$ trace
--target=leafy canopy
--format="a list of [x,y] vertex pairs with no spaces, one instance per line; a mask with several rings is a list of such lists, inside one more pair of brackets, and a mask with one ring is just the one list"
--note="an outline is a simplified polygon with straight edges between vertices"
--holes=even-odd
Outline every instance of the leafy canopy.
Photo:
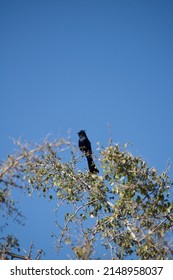
[[[96,175],[88,172],[79,170],[80,161],[84,160],[78,150],[69,139],[63,139],[52,141],[46,139],[42,144],[33,144],[16,142],[18,149],[14,155],[8,156],[6,160],[0,163],[0,209],[5,225],[7,216],[17,216],[18,222],[22,222],[22,216],[17,207],[12,195],[15,188],[20,189],[30,196],[36,192],[50,200],[57,200],[57,211],[65,214],[57,218],[55,231],[56,245],[56,252],[60,256],[63,246],[70,246],[73,253],[73,258],[80,259],[88,259],[103,258],[102,253],[98,253],[97,246],[103,247],[107,258],[116,259],[172,259],[173,253],[171,239],[171,231],[173,227],[173,221],[172,182],[168,175],[168,170],[159,175],[155,168],[148,167],[146,162],[140,156],[133,156],[128,150],[128,145],[121,146],[112,143],[106,148],[98,146],[99,155],[98,160],[100,167],[100,174]],[[11,258],[31,258],[32,243],[29,253],[24,257],[16,254],[19,250],[19,241],[14,237],[8,236],[0,240],[0,259]],[[3,223],[0,230],[3,231]]]

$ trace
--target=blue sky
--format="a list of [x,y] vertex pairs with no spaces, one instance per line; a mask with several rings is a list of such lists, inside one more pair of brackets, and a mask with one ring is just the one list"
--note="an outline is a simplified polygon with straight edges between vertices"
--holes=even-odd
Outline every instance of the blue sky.
[[[165,167],[168,160],[173,161],[173,131],[172,127],[173,113],[172,107],[173,101],[173,85],[172,81],[173,73],[173,2],[168,0],[86,0],[14,0],[0,0],[0,92],[1,108],[0,112],[1,126],[1,140],[0,157],[5,158],[7,154],[12,153],[14,148],[10,137],[16,138],[20,137],[24,140],[38,142],[50,133],[55,137],[65,137],[70,128],[73,142],[77,143],[77,131],[85,128],[95,150],[97,140],[107,146],[109,136],[108,123],[110,124],[114,141],[123,144],[130,141],[134,153],[141,155],[151,165],[162,171]],[[28,219],[28,234],[24,238],[22,233],[23,229],[15,229],[26,245],[32,238],[29,233],[29,229],[34,228],[42,212],[48,213],[49,217],[46,222],[46,228],[53,227],[53,208],[44,200],[40,200],[40,204],[37,210],[38,217],[33,219],[33,213],[29,208],[38,205],[38,199],[26,200],[21,196],[23,206]],[[49,233],[45,229],[44,236],[41,241],[38,234],[36,242],[41,246],[49,241]],[[46,221],[40,221],[44,230]],[[49,252],[47,258],[54,256]]]

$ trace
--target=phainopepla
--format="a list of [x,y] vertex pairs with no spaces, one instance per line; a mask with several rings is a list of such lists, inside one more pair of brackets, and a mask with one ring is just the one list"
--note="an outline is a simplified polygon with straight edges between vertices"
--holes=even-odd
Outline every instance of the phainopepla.
[[92,173],[98,173],[99,171],[96,166],[93,160],[92,155],[92,151],[91,144],[84,130],[80,130],[78,133],[79,137],[79,142],[78,142],[80,150],[81,150],[86,157],[87,159],[89,170]]

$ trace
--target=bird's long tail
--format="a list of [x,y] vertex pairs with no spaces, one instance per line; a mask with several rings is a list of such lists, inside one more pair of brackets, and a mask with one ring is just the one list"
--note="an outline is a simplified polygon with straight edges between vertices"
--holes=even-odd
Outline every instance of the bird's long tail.
[[90,156],[86,156],[88,164],[89,170],[91,173],[99,173],[99,171],[96,166],[91,155]]

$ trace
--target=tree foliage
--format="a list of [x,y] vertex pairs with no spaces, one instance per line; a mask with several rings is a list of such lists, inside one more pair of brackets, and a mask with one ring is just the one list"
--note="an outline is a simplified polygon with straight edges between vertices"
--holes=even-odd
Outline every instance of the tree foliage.
[[[96,247],[103,247],[106,254],[105,258],[118,259],[172,259],[173,255],[171,233],[173,226],[172,182],[168,175],[168,169],[160,175],[155,168],[150,168],[141,157],[132,155],[128,150],[128,145],[121,146],[111,143],[106,149],[98,145],[100,169],[99,175],[92,174],[87,171],[79,170],[80,162],[82,158],[77,149],[68,138],[53,141],[46,139],[42,144],[33,144],[16,142],[18,148],[16,154],[8,156],[6,160],[0,163],[0,209],[5,225],[6,219],[10,214],[18,218],[18,223],[22,222],[22,215],[17,208],[12,196],[15,187],[24,191],[29,196],[36,192],[50,200],[57,200],[57,213],[63,209],[64,217],[57,218],[55,230],[56,245],[56,251],[60,256],[63,246],[70,246],[76,259],[88,259],[103,258]],[[20,249],[18,240],[11,235],[0,239],[0,259],[17,258],[31,259],[32,244],[29,252],[23,257],[13,252]],[[41,257],[42,252],[38,252],[37,258]]]

